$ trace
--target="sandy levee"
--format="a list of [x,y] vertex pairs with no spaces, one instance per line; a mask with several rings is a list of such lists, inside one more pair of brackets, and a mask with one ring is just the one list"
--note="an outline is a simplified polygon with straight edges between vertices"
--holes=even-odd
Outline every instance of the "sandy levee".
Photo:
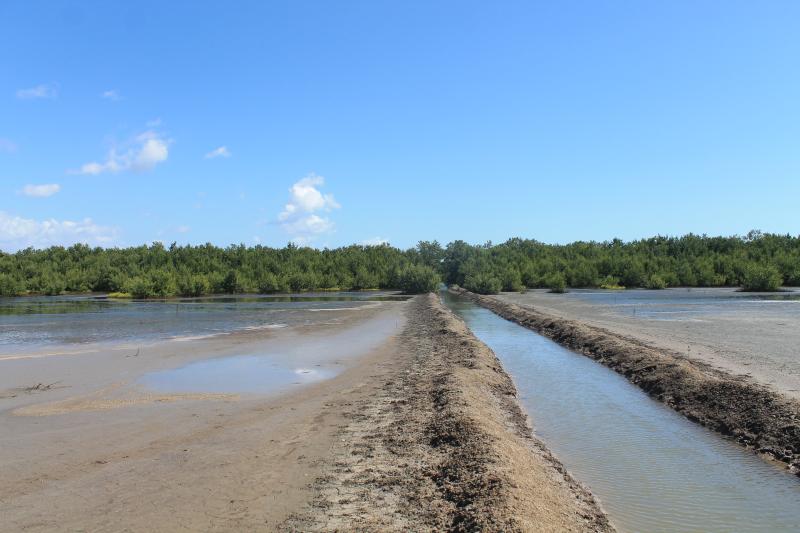
[[[78,364],[90,376],[79,383],[65,374],[60,386],[41,390],[7,387],[18,392],[2,400],[0,446],[2,521],[3,531],[106,530],[150,531],[331,529],[454,530],[482,527],[543,531],[603,531],[611,529],[591,494],[578,484],[532,435],[517,402],[513,385],[494,357],[433,295],[377,307],[333,326],[220,339],[152,345],[134,358],[124,351],[49,357],[59,372]],[[297,346],[316,352],[342,349],[344,339],[347,347],[334,357],[342,363],[342,372],[330,379],[269,394],[157,394],[130,383],[151,368],[176,366],[199,358],[225,357],[253,346],[295,346],[297,356],[315,359]],[[25,362],[41,371],[43,357]]]
[[325,464],[323,476],[314,483],[315,498],[312,503],[285,523],[288,530],[337,531],[610,531],[614,530],[590,492],[573,479],[560,462],[532,434],[529,422],[517,401],[516,387],[492,351],[472,334],[464,322],[447,309],[433,294],[418,297],[409,304],[407,324],[391,357],[366,385],[370,392],[352,400],[344,414],[349,421],[339,432],[340,440]]

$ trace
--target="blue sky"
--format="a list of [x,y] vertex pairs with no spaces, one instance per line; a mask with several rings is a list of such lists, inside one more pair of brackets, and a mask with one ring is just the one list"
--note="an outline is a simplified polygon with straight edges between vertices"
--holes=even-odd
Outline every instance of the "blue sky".
[[291,240],[324,247],[383,240],[404,248],[424,239],[500,242],[515,235],[557,242],[697,233],[742,234],[751,229],[799,234],[800,160],[800,3],[716,1],[468,2],[49,2],[14,0],[0,3],[0,249],[82,242],[121,247],[152,242],[283,245]]

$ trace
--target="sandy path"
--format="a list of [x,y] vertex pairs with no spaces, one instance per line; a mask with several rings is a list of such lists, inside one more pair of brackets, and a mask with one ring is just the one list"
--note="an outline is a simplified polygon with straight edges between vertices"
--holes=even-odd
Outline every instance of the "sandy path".
[[418,297],[410,303],[407,326],[401,336],[395,357],[383,363],[383,369],[370,380],[371,394],[354,399],[345,415],[350,422],[339,432],[341,443],[326,463],[323,476],[315,484],[316,496],[312,505],[286,523],[286,529],[321,531],[534,531],[538,532],[609,531],[613,529],[587,489],[577,484],[540,441],[533,437],[526,416],[517,402],[515,386],[491,350],[473,336],[466,325],[432,295]]
[[[523,293],[503,293],[496,298],[519,305],[533,307],[549,314],[603,328],[620,336],[630,337],[655,347],[666,349],[721,369],[732,375],[743,375],[788,397],[800,400],[800,318],[776,315],[768,311],[756,314],[733,313],[699,317],[678,315],[672,320],[636,318],[621,313],[610,306],[597,304],[571,294],[552,294],[539,290]],[[730,291],[730,289],[715,289],[719,291]]]

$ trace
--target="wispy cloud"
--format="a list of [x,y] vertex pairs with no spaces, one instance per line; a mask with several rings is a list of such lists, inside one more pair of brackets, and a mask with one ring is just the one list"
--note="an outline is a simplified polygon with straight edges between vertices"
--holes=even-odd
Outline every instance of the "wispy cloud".
[[146,131],[120,147],[112,147],[104,162],[90,162],[82,165],[80,169],[69,171],[73,174],[97,175],[105,172],[116,173],[129,170],[140,172],[150,171],[158,164],[167,160],[169,153],[168,147],[170,140],[166,139],[160,134],[154,131]]
[[107,90],[103,92],[102,92],[100,96],[105,99],[112,101],[117,101],[121,99],[121,97],[118,91],[116,90],[110,89],[112,90]]
[[221,146],[205,154],[205,158],[208,159],[220,157],[227,158],[231,156],[230,152],[226,146]]
[[35,197],[49,197],[55,195],[61,190],[61,186],[58,184],[43,184],[37,185],[29,184],[24,187],[21,192],[26,196]]
[[380,237],[374,237],[372,238],[363,240],[358,243],[364,246],[373,246],[388,245],[390,240]]
[[11,153],[16,152],[18,148],[17,144],[9,139],[5,138],[0,138],[0,152]]
[[332,232],[335,224],[326,216],[319,216],[318,212],[328,212],[341,207],[332,194],[323,194],[319,189],[324,183],[324,178],[313,173],[294,183],[289,190],[290,198],[284,209],[278,216],[282,229],[292,236],[295,242],[306,244],[310,242],[317,236]]
[[18,99],[46,99],[55,98],[58,93],[57,87],[52,84],[41,84],[34,87],[17,90],[16,95]]
[[28,219],[0,211],[0,248],[12,251],[28,247],[44,247],[56,245],[69,245],[77,243],[86,243],[92,245],[109,245],[117,239],[118,232],[116,228],[100,226],[96,224],[89,218],[77,221],[49,219],[43,220]]

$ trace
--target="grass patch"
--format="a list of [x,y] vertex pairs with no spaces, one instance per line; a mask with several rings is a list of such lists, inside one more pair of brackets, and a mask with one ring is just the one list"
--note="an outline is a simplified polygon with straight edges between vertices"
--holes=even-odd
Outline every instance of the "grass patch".
[[126,292],[112,292],[107,295],[108,298],[123,299],[132,299],[133,297],[134,296],[130,293]]

